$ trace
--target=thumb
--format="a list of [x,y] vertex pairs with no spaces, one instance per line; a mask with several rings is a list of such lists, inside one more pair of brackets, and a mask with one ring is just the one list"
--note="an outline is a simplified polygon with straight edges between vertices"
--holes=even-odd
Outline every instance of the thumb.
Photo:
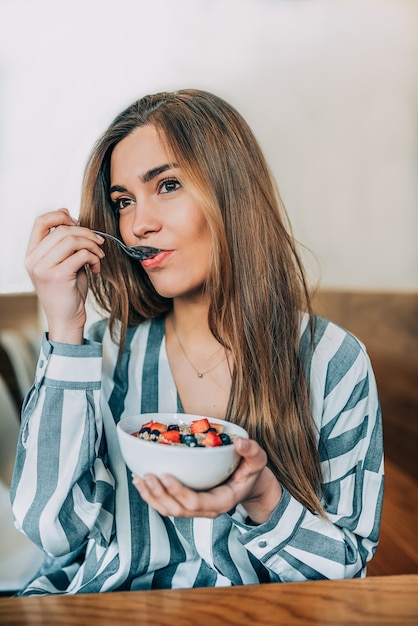
[[256,441],[250,439],[238,437],[234,442],[235,448],[238,454],[245,459],[247,467],[254,471],[259,471],[267,464],[267,456],[264,450],[260,447]]
[[246,456],[250,450],[251,445],[250,444],[249,440],[246,438],[241,437],[237,437],[234,443],[236,451],[242,456]]

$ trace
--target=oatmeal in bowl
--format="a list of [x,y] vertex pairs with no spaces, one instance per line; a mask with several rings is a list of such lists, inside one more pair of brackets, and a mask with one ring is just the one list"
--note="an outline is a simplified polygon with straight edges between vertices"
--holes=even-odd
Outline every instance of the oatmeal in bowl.
[[117,434],[122,455],[129,469],[135,474],[141,477],[148,473],[157,475],[170,474],[194,490],[204,490],[209,489],[225,481],[239,465],[240,457],[235,450],[233,442],[236,437],[248,438],[248,433],[237,425],[223,420],[199,415],[170,413],[148,413],[123,418],[117,425]]

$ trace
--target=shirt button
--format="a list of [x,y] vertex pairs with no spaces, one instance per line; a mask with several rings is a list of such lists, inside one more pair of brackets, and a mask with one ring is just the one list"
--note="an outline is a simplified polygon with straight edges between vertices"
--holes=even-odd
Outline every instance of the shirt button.
[[267,542],[264,540],[260,540],[258,543],[258,547],[261,548],[265,548],[267,546]]

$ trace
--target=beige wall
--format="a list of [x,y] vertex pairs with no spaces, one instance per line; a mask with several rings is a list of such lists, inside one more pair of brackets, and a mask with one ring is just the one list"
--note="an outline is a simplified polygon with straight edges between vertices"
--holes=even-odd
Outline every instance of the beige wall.
[[247,118],[265,150],[287,206],[297,238],[313,251],[306,257],[314,278],[321,278],[323,287],[405,290],[418,289],[418,132],[418,4],[413,0],[160,0],[158,4],[121,0],[117,3],[118,25],[115,25],[115,3],[111,0],[74,0],[65,7],[53,0],[0,2],[0,22],[8,25],[0,39],[2,100],[0,113],[0,292],[31,290],[23,265],[24,250],[35,214],[65,205],[77,216],[82,170],[92,143],[117,112],[131,100],[149,91],[194,86],[214,91],[231,101]]

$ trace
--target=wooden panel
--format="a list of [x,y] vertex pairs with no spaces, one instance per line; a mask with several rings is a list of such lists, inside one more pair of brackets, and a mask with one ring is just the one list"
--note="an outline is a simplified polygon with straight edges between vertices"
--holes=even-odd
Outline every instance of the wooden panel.
[[30,293],[26,294],[0,294],[0,330],[5,329],[20,329],[28,327],[37,330],[40,328],[38,299],[35,293]]
[[385,465],[386,476],[384,501],[381,525],[380,542],[375,556],[368,566],[368,576],[378,576],[400,574],[418,574],[418,483],[387,458]]
[[0,624],[10,626],[136,626],[193,626],[200,624],[207,626],[240,626],[244,625],[267,626],[416,626],[418,618],[418,576],[394,576],[349,580],[278,583],[225,587],[164,590],[146,590],[91,594],[86,593],[76,594],[6,598],[0,599]]
[[314,304],[317,311],[322,314],[352,331],[361,340],[366,344],[369,352],[398,358],[413,363],[418,367],[418,293],[377,292],[333,291],[322,290],[317,293],[314,299]]
[[417,451],[418,447],[418,293],[383,293],[328,291],[322,291],[317,294],[314,301],[316,311],[351,331],[365,344],[371,359],[376,377],[382,409],[386,455],[418,481]]
[[[41,332],[38,299],[35,293],[25,294],[0,294],[0,375],[6,385],[19,414],[23,398],[31,383],[34,375],[37,354],[41,339]],[[33,368],[28,362],[33,360]]]

